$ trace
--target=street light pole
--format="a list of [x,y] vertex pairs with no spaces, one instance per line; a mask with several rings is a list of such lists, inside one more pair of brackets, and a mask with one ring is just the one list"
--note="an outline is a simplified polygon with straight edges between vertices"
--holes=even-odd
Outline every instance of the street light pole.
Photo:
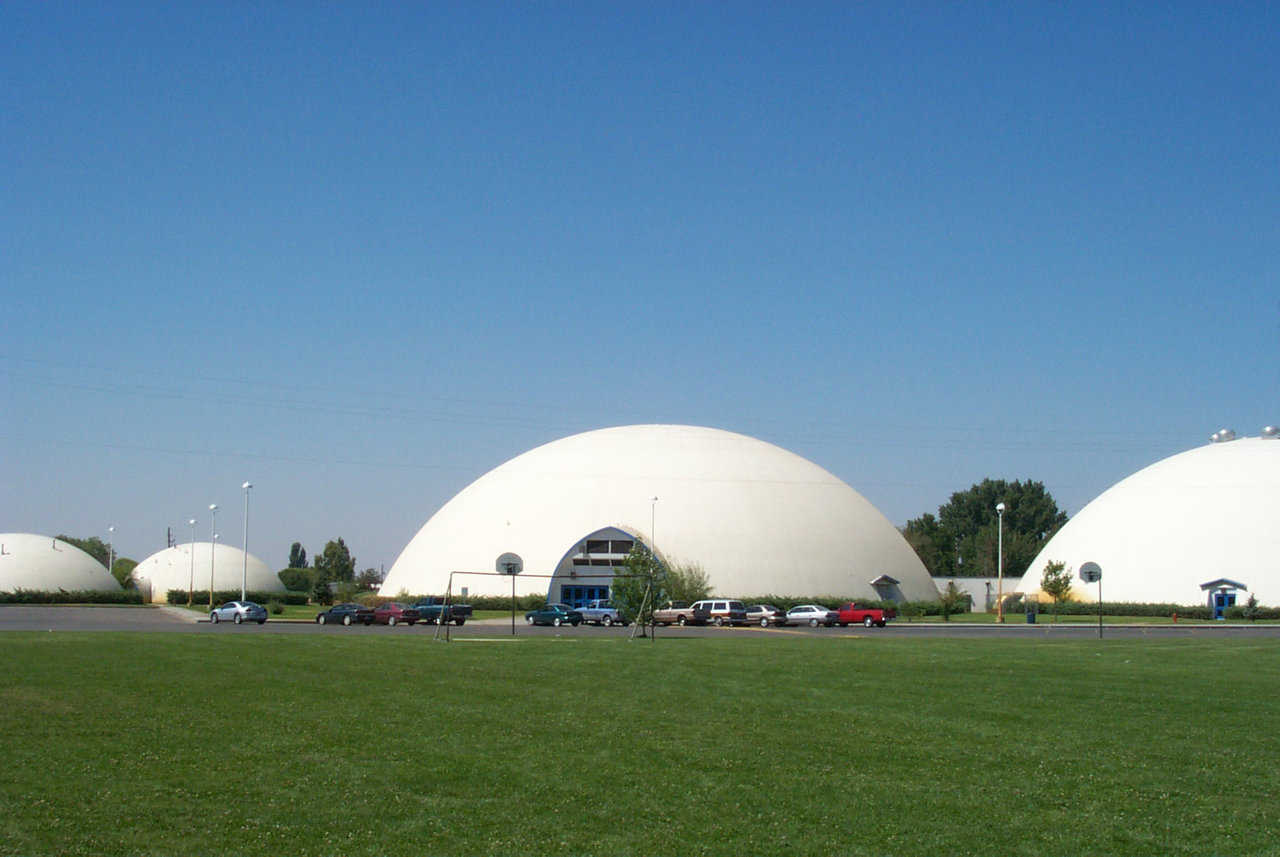
[[192,518],[187,521],[192,530],[191,541],[189,549],[190,559],[189,592],[187,606],[191,608],[193,601],[194,575],[194,558],[196,535],[196,519]]
[[217,538],[216,527],[216,513],[218,509],[217,504],[210,504],[208,508],[211,513],[211,553],[209,594],[209,606],[212,611],[213,605],[214,579],[214,572],[216,557],[216,542]]
[[108,534],[108,560],[107,567],[108,573],[114,577],[112,570],[113,560],[113,540],[114,526],[108,526],[107,530]]
[[1003,570],[1002,547],[1002,529],[1003,515],[1006,508],[1005,503],[1001,502],[997,504],[996,509],[998,516],[998,623],[1004,623],[1003,606]]
[[242,565],[242,578],[241,601],[246,600],[247,577],[247,541],[248,525],[249,503],[249,491],[253,487],[250,482],[245,481],[242,486],[245,501],[244,510],[244,531]]

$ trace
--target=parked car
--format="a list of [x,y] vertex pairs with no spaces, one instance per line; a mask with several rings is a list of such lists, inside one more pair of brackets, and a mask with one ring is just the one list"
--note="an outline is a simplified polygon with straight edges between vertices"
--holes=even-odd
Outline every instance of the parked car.
[[568,605],[560,603],[553,603],[525,613],[526,622],[531,625],[552,625],[557,627],[567,624],[577,627],[583,620],[582,614]]
[[746,606],[747,621],[752,624],[758,624],[762,627],[767,627],[771,625],[790,625],[785,611],[771,604],[758,604]]
[[371,625],[374,621],[374,611],[370,608],[354,603],[341,603],[333,606],[327,610],[318,614],[315,621],[319,624],[340,623],[348,626],[356,622],[366,625]]
[[599,624],[607,627],[616,624],[627,625],[628,623],[617,608],[609,600],[593,600],[578,609],[582,616],[583,623],[590,624]]
[[374,608],[374,621],[379,624],[385,624],[393,627],[398,624],[407,624],[411,626],[419,620],[419,610],[396,602],[388,602]]
[[674,623],[682,626],[687,625],[706,625],[710,619],[709,611],[704,607],[694,608],[685,601],[669,601],[653,612],[653,620],[655,624],[668,626]]
[[236,624],[240,624],[245,621],[253,621],[263,625],[267,620],[267,609],[253,602],[245,601],[229,601],[213,609],[210,613],[210,622],[214,624],[229,620]]
[[467,619],[473,617],[473,609],[472,605],[452,602],[446,606],[442,597],[427,597],[412,606],[419,612],[419,620],[426,624],[438,624],[443,613],[445,623],[452,622],[459,626],[464,625]]
[[814,628],[820,625],[831,627],[838,623],[838,613],[827,608],[811,604],[797,605],[786,612],[787,617],[790,622],[798,624],[807,624]]
[[869,629],[874,626],[885,627],[887,621],[896,617],[896,610],[891,608],[887,609],[863,607],[858,607],[854,602],[849,602],[840,607],[838,611],[838,621],[841,627],[846,627],[850,624],[862,624]]
[[708,613],[710,622],[716,626],[729,625],[747,625],[746,607],[741,601],[722,599],[708,599],[693,603],[693,609],[704,608]]

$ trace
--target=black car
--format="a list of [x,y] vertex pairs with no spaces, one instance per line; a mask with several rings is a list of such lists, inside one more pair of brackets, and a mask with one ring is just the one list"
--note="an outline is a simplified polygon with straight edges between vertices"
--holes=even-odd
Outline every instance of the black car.
[[344,625],[350,625],[356,622],[371,626],[375,619],[374,612],[371,608],[355,603],[341,603],[333,606],[329,609],[318,614],[315,621],[320,624],[340,623]]

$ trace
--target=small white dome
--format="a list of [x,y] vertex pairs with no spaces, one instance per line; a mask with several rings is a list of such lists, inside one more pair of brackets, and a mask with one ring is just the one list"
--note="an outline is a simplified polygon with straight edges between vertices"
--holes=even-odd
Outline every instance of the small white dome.
[[1075,579],[1073,595],[1082,600],[1096,600],[1098,587],[1078,580],[1079,565],[1092,560],[1102,568],[1102,594],[1104,601],[1200,604],[1206,599],[1199,585],[1220,579],[1241,582],[1263,603],[1280,604],[1280,441],[1254,437],[1215,442],[1166,458],[1120,481],[1087,505],[1050,539],[1028,569],[1018,591],[1037,593],[1046,562],[1064,561]]
[[[522,557],[525,573],[516,579],[517,593],[561,595],[548,580],[527,575],[551,574],[589,584],[602,563],[616,562],[631,538],[652,546],[668,562],[699,564],[707,574],[714,592],[727,596],[824,595],[877,599],[891,594],[912,600],[936,599],[937,590],[921,562],[894,526],[862,496],[832,474],[800,456],[751,437],[711,428],[673,425],[639,425],[592,431],[558,440],[524,453],[482,476],[442,507],[418,532],[391,567],[380,593],[444,593],[451,571],[493,572],[497,556],[510,551]],[[508,578],[467,576],[454,579],[454,593],[466,586],[471,594],[502,594],[511,592]],[[593,539],[610,559],[575,566],[573,557],[593,553],[583,547]]]
[[277,574],[269,569],[264,562],[252,555],[248,556],[246,569],[243,550],[219,542],[214,549],[209,541],[180,544],[156,553],[139,563],[132,573],[140,591],[154,603],[165,603],[169,590],[196,590],[206,592],[210,589],[211,562],[214,576],[213,591],[240,591],[243,572],[247,581],[246,590],[253,592],[284,592],[285,588]]
[[21,533],[0,534],[0,591],[13,592],[18,590],[43,591],[120,591],[121,587],[105,566],[80,548],[49,536]]

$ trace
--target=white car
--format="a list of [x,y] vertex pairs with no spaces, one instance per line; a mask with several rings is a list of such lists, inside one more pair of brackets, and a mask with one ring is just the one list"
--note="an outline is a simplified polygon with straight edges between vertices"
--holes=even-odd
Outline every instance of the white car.
[[245,621],[253,621],[263,625],[267,620],[267,609],[253,602],[243,601],[229,601],[213,609],[210,613],[210,622],[214,624],[229,620],[236,624],[240,624]]
[[838,623],[839,614],[827,608],[811,604],[794,606],[787,612],[786,617],[789,622],[796,624],[807,624],[812,627],[816,627],[820,625],[831,627]]

